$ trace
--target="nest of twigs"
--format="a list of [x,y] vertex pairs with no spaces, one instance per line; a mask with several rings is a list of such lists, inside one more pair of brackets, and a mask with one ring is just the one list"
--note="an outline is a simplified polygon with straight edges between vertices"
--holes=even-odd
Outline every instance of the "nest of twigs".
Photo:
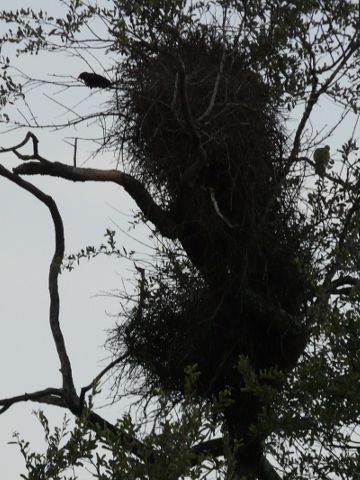
[[120,138],[130,162],[130,171],[144,182],[157,200],[178,225],[178,238],[193,267],[182,267],[171,258],[162,272],[159,268],[157,283],[149,286],[141,310],[135,309],[118,329],[119,338],[130,354],[130,364],[143,369],[150,392],[160,386],[181,395],[185,366],[196,364],[201,373],[198,388],[201,397],[217,393],[229,385],[239,384],[239,379],[234,380],[234,365],[241,354],[247,355],[256,370],[277,365],[281,368],[292,368],[303,351],[308,336],[302,320],[303,311],[309,296],[306,273],[310,267],[308,253],[301,240],[303,226],[297,214],[294,187],[284,182],[278,187],[287,171],[285,138],[277,95],[247,62],[241,48],[226,44],[214,34],[200,32],[177,35],[159,44],[134,46],[131,55],[119,68],[121,95],[118,100],[121,113],[116,135]]

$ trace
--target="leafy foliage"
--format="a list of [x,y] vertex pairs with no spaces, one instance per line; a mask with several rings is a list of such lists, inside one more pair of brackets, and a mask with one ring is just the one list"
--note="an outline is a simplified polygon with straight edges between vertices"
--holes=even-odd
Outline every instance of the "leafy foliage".
[[[47,448],[46,453],[40,454],[31,451],[29,443],[21,439],[19,434],[15,434],[16,441],[24,458],[28,475],[21,475],[26,480],[39,480],[51,478],[55,480],[76,480],[79,467],[86,467],[93,477],[102,480],[108,480],[120,478],[188,478],[195,479],[214,472],[218,475],[224,468],[224,462],[208,453],[199,453],[193,450],[193,445],[206,441],[209,437],[209,432],[214,432],[216,428],[216,420],[228,402],[226,395],[220,400],[199,408],[193,408],[193,394],[197,377],[195,369],[187,369],[184,389],[187,393],[175,413],[169,395],[160,391],[158,397],[160,408],[156,415],[153,430],[149,433],[141,430],[126,413],[115,425],[120,434],[116,437],[111,430],[98,427],[94,432],[90,430],[86,414],[77,420],[74,429],[69,429],[69,420],[65,418],[61,428],[55,427],[52,434],[47,418],[41,410],[36,413],[44,431]],[[146,464],[128,452],[131,450],[123,438],[134,438],[140,437],[145,448],[149,447],[150,453]]]

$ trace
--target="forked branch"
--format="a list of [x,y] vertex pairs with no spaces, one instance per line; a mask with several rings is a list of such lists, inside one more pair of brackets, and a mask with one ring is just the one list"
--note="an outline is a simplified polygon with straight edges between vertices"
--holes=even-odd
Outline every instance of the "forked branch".
[[[141,181],[130,175],[118,170],[104,170],[88,168],[82,168],[66,165],[59,162],[51,162],[38,154],[38,139],[33,133],[29,132],[21,144],[5,149],[0,149],[0,153],[5,152],[12,152],[19,158],[29,162],[19,165],[13,169],[13,173],[17,175],[44,175],[62,178],[76,182],[96,181],[97,182],[112,182],[122,186],[127,193],[132,197],[148,221],[152,222],[159,231],[162,236],[172,239],[178,238],[178,229],[176,224],[169,213],[158,206]],[[33,155],[23,155],[17,151],[31,139],[33,142]]]

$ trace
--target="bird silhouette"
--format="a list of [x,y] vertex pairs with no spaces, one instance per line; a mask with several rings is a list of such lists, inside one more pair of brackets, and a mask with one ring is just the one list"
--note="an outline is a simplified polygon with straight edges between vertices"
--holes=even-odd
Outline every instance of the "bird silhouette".
[[325,147],[321,148],[317,148],[314,153],[315,166],[315,170],[316,174],[323,178],[325,174],[330,158],[330,148],[327,144]]
[[111,88],[112,84],[113,83],[106,78],[102,76],[95,73],[83,72],[79,75],[78,79],[81,79],[85,84],[87,86],[91,89],[94,88],[101,88],[105,89],[107,88]]

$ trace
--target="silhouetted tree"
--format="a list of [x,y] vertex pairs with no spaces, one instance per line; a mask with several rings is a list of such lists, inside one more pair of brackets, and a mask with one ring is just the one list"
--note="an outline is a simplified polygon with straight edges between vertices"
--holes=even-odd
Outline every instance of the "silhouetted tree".
[[[326,168],[320,168],[315,148],[334,131],[321,135],[308,129],[315,105],[326,95],[349,110],[358,111],[359,67],[359,5],[354,2],[283,1],[243,2],[207,2],[189,6],[186,1],[130,2],[113,1],[114,10],[82,5],[70,1],[72,15],[66,24],[59,22],[51,33],[66,42],[90,18],[106,19],[112,39],[109,51],[120,54],[113,67],[116,84],[96,74],[83,72],[79,77],[88,86],[115,90],[103,117],[113,117],[111,128],[104,130],[103,147],[114,149],[123,160],[123,171],[82,169],[48,161],[38,155],[36,136],[29,134],[34,150],[32,156],[22,156],[18,150],[26,141],[9,149],[27,161],[6,174],[2,167],[0,173],[27,190],[23,175],[52,175],[75,181],[111,181],[120,184],[139,205],[141,221],[152,223],[161,261],[146,270],[139,267],[139,300],[121,315],[106,345],[114,352],[113,383],[118,390],[125,374],[134,393],[140,394],[145,402],[157,402],[159,392],[166,392],[166,399],[183,413],[189,392],[186,387],[189,370],[197,372],[190,399],[193,410],[215,406],[213,433],[218,425],[224,431],[224,441],[192,445],[188,469],[203,462],[206,450],[215,458],[224,455],[231,475],[271,479],[279,477],[264,456],[270,451],[290,478],[303,478],[307,470],[320,479],[332,474],[353,475],[359,461],[344,427],[357,424],[360,414],[353,385],[358,381],[359,324],[358,320],[359,256],[357,241],[359,228],[360,176],[352,156],[357,147],[353,137],[339,148],[339,169],[328,154]],[[84,414],[86,389],[77,397],[67,357],[61,355],[64,387],[51,393],[77,416]],[[86,417],[89,426],[100,425],[126,443],[125,450],[154,466],[156,446],[151,453],[122,431],[108,425],[91,410]],[[32,12],[20,14],[2,13],[0,18],[23,25],[24,52],[50,47],[45,38],[39,47],[39,33],[30,29]],[[298,126],[290,132],[289,112],[297,106]],[[304,445],[307,455],[290,456],[294,445]],[[346,461],[335,461],[334,447],[346,452]],[[314,439],[327,451],[319,460]],[[110,234],[110,254],[120,255]],[[49,393],[31,398],[49,403]],[[54,257],[57,266],[63,254],[60,250]],[[59,237],[56,215],[49,205]],[[200,418],[209,424],[209,411]],[[8,409],[13,400],[0,402]],[[176,477],[189,474],[185,467]],[[46,22],[40,15],[35,20]]]

